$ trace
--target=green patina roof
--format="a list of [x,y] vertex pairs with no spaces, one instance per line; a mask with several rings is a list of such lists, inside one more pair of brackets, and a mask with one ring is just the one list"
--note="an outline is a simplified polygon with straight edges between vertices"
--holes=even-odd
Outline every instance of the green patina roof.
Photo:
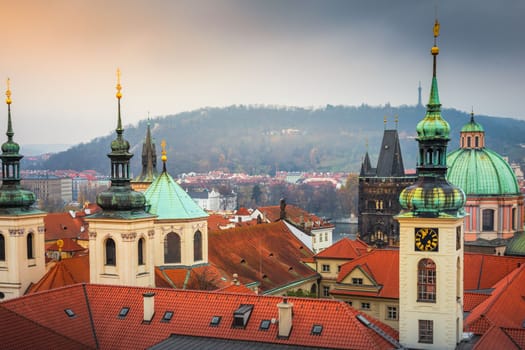
[[459,149],[447,155],[447,161],[448,167],[447,177],[448,181],[461,188],[468,195],[518,195],[520,192],[516,177],[510,165],[497,153],[487,148],[481,149]]
[[155,180],[144,193],[147,203],[149,213],[157,215],[159,219],[189,219],[204,218],[209,215],[196,204],[193,200],[173,179],[168,173],[164,170]]
[[505,251],[505,255],[521,256],[525,256],[525,233],[523,232],[522,232],[518,234],[515,234],[511,241],[508,244]]
[[425,141],[423,140],[442,139],[449,139],[450,130],[450,126],[448,122],[442,118],[440,109],[441,105],[439,99],[437,79],[434,75],[432,79],[432,84],[429,101],[425,117],[418,123],[416,129],[418,136],[418,140]]
[[475,122],[473,116],[472,116],[469,122],[462,127],[461,132],[484,132],[484,129],[480,123]]

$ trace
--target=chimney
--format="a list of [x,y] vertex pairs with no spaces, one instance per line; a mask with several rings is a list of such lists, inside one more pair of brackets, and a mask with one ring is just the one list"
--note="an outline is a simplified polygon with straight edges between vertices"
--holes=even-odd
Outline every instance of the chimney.
[[279,326],[278,333],[278,338],[288,338],[290,334],[292,327],[292,312],[293,304],[287,302],[287,298],[283,298],[283,301],[277,305],[279,314],[278,315],[279,320],[278,328]]
[[143,322],[150,322],[153,318],[155,310],[154,307],[154,297],[155,293],[151,292],[147,293],[143,293],[144,306],[144,315]]

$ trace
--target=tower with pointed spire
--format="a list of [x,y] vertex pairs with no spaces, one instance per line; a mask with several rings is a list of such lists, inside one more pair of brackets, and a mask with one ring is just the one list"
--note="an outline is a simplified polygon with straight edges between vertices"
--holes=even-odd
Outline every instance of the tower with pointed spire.
[[449,141],[450,125],[442,118],[437,81],[437,58],[439,51],[436,40],[439,35],[439,23],[436,18],[434,26],[434,45],[431,50],[433,58],[433,71],[429,102],[425,116],[416,126],[419,153],[417,161],[418,182],[402,190],[399,200],[403,210],[396,218],[400,223],[399,302],[400,307],[399,324],[400,343],[406,348],[431,349],[455,349],[461,339],[463,327],[463,230],[465,195],[461,189],[453,185],[446,180],[447,165],[446,160],[447,145]]
[[358,194],[358,230],[361,239],[371,245],[382,247],[388,245],[397,245],[399,241],[399,229],[398,224],[394,219],[401,209],[398,199],[401,190],[415,182],[416,177],[405,173],[397,129],[387,129],[385,116],[385,128],[376,168],[372,167],[368,151],[366,151],[359,176]]
[[134,190],[144,192],[148,187],[154,180],[158,176],[157,167],[157,157],[155,143],[151,135],[150,120],[148,116],[146,137],[143,143],[142,150],[142,169],[141,174],[131,181],[131,185]]
[[130,145],[128,141],[124,139],[121,116],[121,100],[122,96],[120,80],[120,71],[117,70],[117,90],[118,112],[116,134],[116,138],[111,144],[111,151],[108,155],[111,162],[111,184],[108,190],[102,192],[97,195],[97,203],[103,211],[85,218],[89,225],[90,283],[112,284],[134,286],[154,286],[154,258],[153,254],[154,226],[155,216],[146,212],[146,202],[143,194],[132,189],[130,183],[130,160],[134,154],[129,152]]
[[19,154],[20,146],[13,140],[14,134],[12,125],[11,108],[12,101],[11,97],[10,82],[8,78],[7,82],[6,103],[8,107],[7,130],[6,134],[7,140],[1,147],[2,153],[0,157],[2,164],[2,184],[0,188],[0,301],[16,297],[22,296],[31,283],[37,282],[45,272],[44,239],[44,219],[45,213],[32,207],[36,199],[33,192],[22,189],[20,183],[20,161],[24,156]]

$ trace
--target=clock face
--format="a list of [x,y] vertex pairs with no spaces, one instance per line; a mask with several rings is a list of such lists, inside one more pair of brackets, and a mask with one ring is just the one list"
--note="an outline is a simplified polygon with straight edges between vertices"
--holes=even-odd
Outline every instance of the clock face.
[[415,251],[438,251],[438,228],[415,228]]

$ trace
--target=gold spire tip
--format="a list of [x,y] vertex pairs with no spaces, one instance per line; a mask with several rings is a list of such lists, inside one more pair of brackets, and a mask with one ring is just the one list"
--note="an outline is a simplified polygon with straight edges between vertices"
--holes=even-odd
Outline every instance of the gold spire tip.
[[164,164],[167,160],[166,149],[166,141],[163,139],[161,142],[161,155],[162,153],[161,159]]
[[436,39],[439,35],[440,28],[440,24],[438,20],[436,18],[435,23],[433,29],[434,36]]
[[122,89],[121,82],[120,84],[121,73],[120,69],[117,69],[117,83],[116,87],[117,91],[116,95],[117,99],[121,99],[122,95],[121,91]]
[[7,78],[7,89],[5,94],[6,96],[6,104],[10,105],[12,103],[11,96],[10,84],[10,80],[11,79]]

